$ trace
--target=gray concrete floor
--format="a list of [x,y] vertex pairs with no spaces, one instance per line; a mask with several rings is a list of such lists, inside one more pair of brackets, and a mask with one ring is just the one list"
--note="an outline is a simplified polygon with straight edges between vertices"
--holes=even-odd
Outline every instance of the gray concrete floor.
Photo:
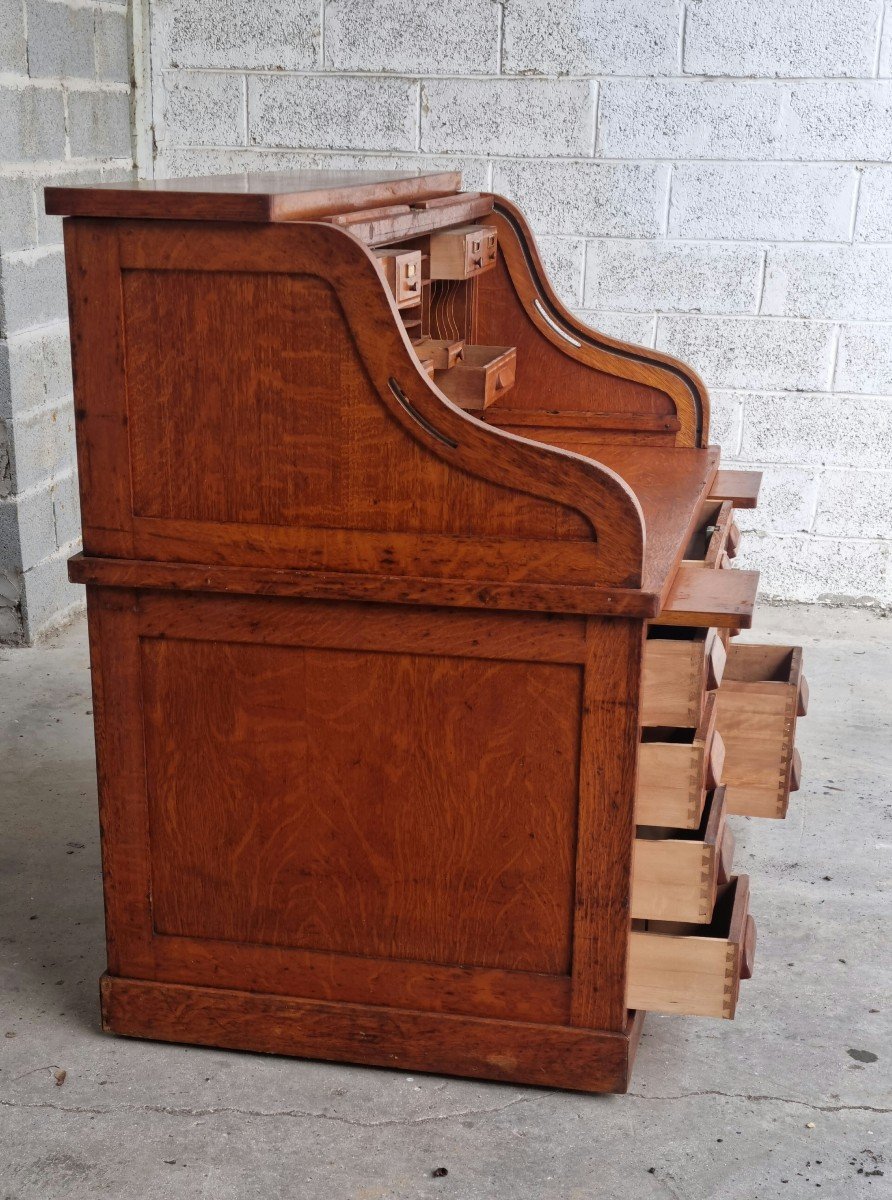
[[805,780],[785,822],[735,820],[738,870],[750,872],[759,937],[754,978],[744,985],[735,1022],[648,1016],[629,1096],[597,1097],[117,1039],[98,1029],[97,979],[103,967],[103,933],[88,669],[82,620],[39,648],[0,652],[0,879],[0,1198],[6,1200],[110,1197],[367,1200],[440,1197],[524,1200],[676,1197],[685,1200],[784,1200],[817,1195],[843,1200],[892,1196],[889,900],[887,882],[892,851],[892,739],[889,735],[892,623],[862,611],[762,608],[754,637],[804,644],[813,705],[800,730]]

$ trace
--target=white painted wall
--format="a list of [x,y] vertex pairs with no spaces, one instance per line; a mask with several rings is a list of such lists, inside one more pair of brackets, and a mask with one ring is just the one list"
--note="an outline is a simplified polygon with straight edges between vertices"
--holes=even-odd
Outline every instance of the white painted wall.
[[159,176],[309,166],[462,167],[467,187],[492,187],[518,201],[531,219],[561,295],[600,329],[685,358],[703,374],[714,398],[713,436],[728,459],[765,469],[763,504],[746,522],[745,561],[762,569],[766,594],[802,600],[854,599],[892,605],[892,6],[877,0],[468,0],[144,0],[151,43],[146,119],[154,126],[154,151],[142,171]]

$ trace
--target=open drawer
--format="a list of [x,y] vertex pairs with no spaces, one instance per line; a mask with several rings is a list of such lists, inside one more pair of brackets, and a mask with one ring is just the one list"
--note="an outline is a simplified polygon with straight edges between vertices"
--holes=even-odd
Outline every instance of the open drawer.
[[706,793],[722,783],[724,748],[721,736],[715,728],[716,702],[714,693],[709,693],[704,704],[700,724],[695,728],[680,728],[653,726],[643,729],[639,752],[635,820],[640,825],[665,826],[681,829],[697,829],[700,824]]
[[807,688],[802,673],[802,652],[799,647],[743,644],[730,646],[722,683],[717,694],[716,724],[725,745],[724,781],[727,786],[727,811],[734,814],[780,818],[786,814],[790,792],[799,787],[800,761],[794,745],[796,717],[805,713],[807,706]]
[[708,926],[689,925],[658,921],[634,922],[631,934],[626,996],[628,1009],[729,1018],[734,1016],[741,980],[751,977],[755,945],[755,925],[749,914],[749,879],[742,874],[719,887],[712,920]]
[[725,665],[726,649],[715,628],[688,627],[669,625],[649,625],[643,659],[641,714],[641,724],[647,726],[698,727],[701,721],[705,692],[720,685]]
[[435,379],[438,387],[459,407],[472,412],[482,411],[497,400],[514,386],[516,371],[516,351],[514,347],[481,346],[465,344],[461,358],[449,369],[436,372]]
[[725,566],[728,560],[736,556],[740,538],[739,531],[733,518],[733,504],[729,501],[707,500],[701,507],[696,528],[685,550],[683,561],[685,565],[696,565],[714,569]]
[[733,849],[733,838],[725,823],[725,797],[723,787],[718,787],[708,794],[699,827],[692,830],[650,826],[638,826],[633,855],[631,917],[698,923],[711,921],[720,876],[727,880]]

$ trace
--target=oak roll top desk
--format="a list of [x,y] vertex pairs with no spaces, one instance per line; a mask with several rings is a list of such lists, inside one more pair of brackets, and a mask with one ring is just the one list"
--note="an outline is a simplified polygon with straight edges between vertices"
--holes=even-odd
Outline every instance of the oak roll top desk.
[[64,215],[84,543],[70,577],[87,585],[109,961],[102,987],[103,1027],[120,1034],[596,1091],[625,1090],[645,1010],[732,1017],[755,947],[747,877],[733,875],[732,814],[782,817],[800,772],[793,731],[807,701],[799,648],[734,643],[751,621],[758,573],[733,568],[739,538],[733,509],[756,504],[758,474],[721,470],[704,385],[685,364],[587,329],[554,296],[523,215],[502,197],[461,191],[458,174],[312,172],[47,189],[47,211]]

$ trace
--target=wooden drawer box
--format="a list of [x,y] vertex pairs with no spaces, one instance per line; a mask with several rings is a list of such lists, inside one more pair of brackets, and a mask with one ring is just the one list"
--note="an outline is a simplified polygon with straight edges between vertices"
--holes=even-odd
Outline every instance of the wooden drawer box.
[[669,728],[656,726],[645,729],[639,749],[638,776],[636,795],[636,823],[642,825],[665,826],[681,829],[697,829],[700,824],[706,793],[722,783],[724,744],[715,727],[716,702],[714,693],[707,695],[700,724],[697,728]]
[[736,556],[739,540],[739,532],[733,518],[733,505],[730,500],[724,502],[709,500],[702,506],[697,527],[685,550],[683,562],[688,565],[695,564],[714,569],[727,565],[727,560]]
[[696,727],[700,724],[705,693],[718,686],[722,679],[726,656],[725,647],[715,628],[694,628],[685,626],[651,625],[648,630],[643,660],[641,723],[646,726]]
[[716,724],[725,744],[724,780],[727,786],[727,809],[730,813],[754,816],[781,818],[786,814],[790,790],[796,790],[799,783],[799,758],[794,746],[796,717],[805,713],[807,706],[807,689],[802,673],[802,653],[799,647],[743,644],[730,646],[723,680],[718,692]]
[[421,360],[432,360],[435,370],[447,370],[453,368],[463,359],[465,343],[461,340],[438,339],[427,337],[413,342],[413,348]]
[[667,1013],[733,1018],[741,980],[751,976],[755,944],[755,925],[748,912],[749,879],[742,874],[719,887],[713,918],[709,926],[687,925],[660,921],[636,922],[631,933],[626,1005],[630,1008]]
[[431,279],[455,280],[471,278],[493,267],[497,258],[497,230],[491,226],[466,226],[438,233],[430,238]]
[[401,249],[383,249],[374,251],[395,301],[397,308],[407,308],[420,303],[422,292],[422,255],[420,251]]
[[436,372],[436,384],[458,406],[468,411],[482,411],[514,386],[516,363],[516,351],[514,347],[503,347],[472,345],[465,345],[462,357],[451,369]]
[[690,830],[651,826],[639,826],[635,838],[632,879],[632,917],[699,923],[709,922],[713,912],[720,869],[726,873],[730,865],[729,854],[733,853],[733,839],[729,848],[723,845],[726,832],[724,788],[718,787],[708,794],[699,828]]

